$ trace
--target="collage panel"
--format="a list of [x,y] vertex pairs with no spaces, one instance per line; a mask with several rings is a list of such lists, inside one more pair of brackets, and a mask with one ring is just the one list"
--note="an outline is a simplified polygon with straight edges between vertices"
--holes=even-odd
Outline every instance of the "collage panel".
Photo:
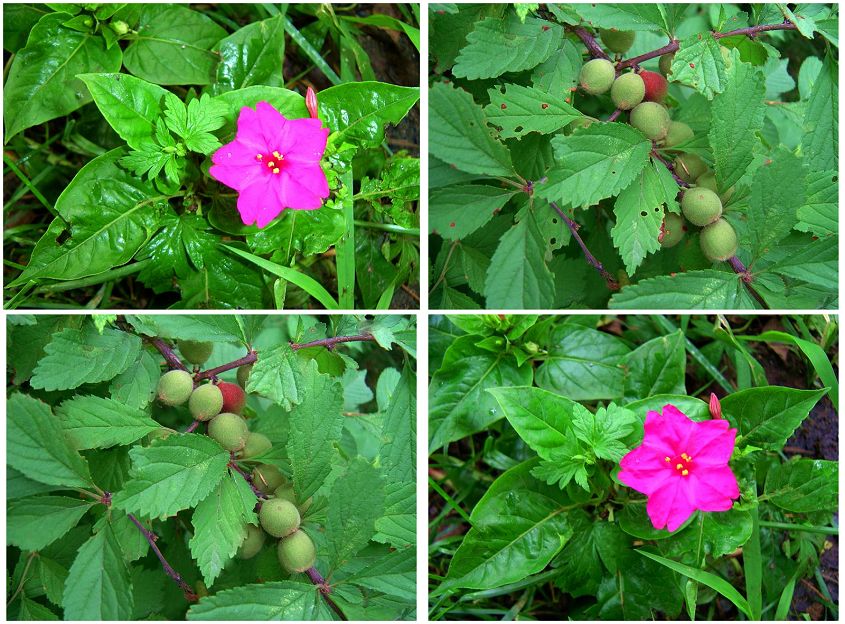
[[85,4],[4,4],[4,257],[4,308],[203,309],[419,309],[420,4],[414,3],[366,4],[299,3],[283,4]]
[[837,316],[643,315],[531,315],[467,314],[430,317],[429,335],[429,620],[747,620],[838,619],[838,380],[839,324]]
[[217,315],[8,315],[7,319],[6,470],[7,611],[9,620],[403,620],[416,619],[416,318],[411,316]]
[[590,3],[559,4],[455,3],[429,5],[429,216],[430,308],[437,310],[565,310],[569,309],[688,310],[837,310],[838,303],[838,4],[805,4],[790,9],[774,4],[640,4]]

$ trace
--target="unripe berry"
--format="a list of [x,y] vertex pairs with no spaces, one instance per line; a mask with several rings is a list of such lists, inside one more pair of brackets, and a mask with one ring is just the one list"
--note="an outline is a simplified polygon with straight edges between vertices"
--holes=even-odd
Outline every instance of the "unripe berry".
[[642,132],[651,140],[660,140],[665,137],[669,127],[670,120],[669,115],[665,107],[655,102],[643,102],[638,105],[631,111],[630,118],[630,124]]
[[182,370],[173,369],[167,372],[159,379],[157,390],[157,394],[159,401],[167,405],[175,406],[184,404],[190,397],[193,391],[193,379],[190,373]]
[[117,20],[110,23],[109,26],[117,35],[125,35],[129,30],[129,26],[125,21]]
[[245,390],[252,368],[254,364],[249,364],[239,367],[237,370],[236,377],[237,375],[237,381],[241,388]]
[[719,219],[722,213],[722,204],[717,194],[707,189],[696,186],[686,190],[681,201],[681,208],[686,219],[695,225],[700,226],[705,226]]
[[672,213],[666,212],[659,237],[659,242],[663,248],[670,248],[675,246],[683,239],[686,229],[685,222],[682,216]]
[[243,390],[239,385],[221,381],[217,385],[223,397],[223,404],[222,411],[234,413],[238,414],[242,414],[246,401],[246,396]]
[[599,29],[600,37],[605,46],[613,52],[619,53],[623,53],[628,51],[634,42],[636,33],[633,31],[621,31],[613,28],[611,29]]
[[674,171],[681,179],[688,183],[692,183],[707,170],[707,165],[697,156],[693,154],[683,154],[676,157],[674,161]]
[[278,559],[281,565],[289,572],[303,572],[312,567],[316,561],[316,549],[314,543],[307,534],[300,530],[298,530],[280,541],[277,548]]
[[264,501],[261,506],[259,513],[259,520],[263,529],[269,534],[275,537],[284,537],[291,534],[298,529],[301,521],[299,512],[296,506],[291,502],[281,499],[273,498]]
[[691,128],[683,122],[671,121],[667,133],[664,143],[664,146],[668,148],[676,146],[693,138],[694,134]]
[[614,81],[611,90],[611,98],[617,108],[624,110],[630,110],[642,101],[645,93],[645,86],[641,77],[635,73],[628,73],[620,76]]
[[659,70],[663,75],[668,77],[671,72],[671,67],[674,57],[674,53],[668,53],[661,56],[659,60]]
[[246,459],[258,456],[266,452],[272,448],[272,443],[265,435],[255,432],[251,432],[248,436],[242,452],[242,458]]
[[645,85],[645,91],[644,100],[654,102],[662,102],[667,93],[668,84],[665,78],[658,73],[644,70],[639,74]]
[[227,450],[232,451],[239,451],[243,448],[249,435],[249,431],[246,423],[242,417],[236,414],[224,412],[214,417],[209,424],[208,434]]
[[265,494],[270,494],[277,488],[282,485],[287,481],[284,475],[274,465],[262,464],[253,468],[252,476],[254,485]]
[[194,419],[202,421],[207,421],[220,413],[223,405],[223,398],[219,388],[215,385],[210,383],[197,387],[190,396],[189,403],[189,409]]
[[178,340],[179,349],[183,357],[189,362],[196,365],[203,365],[209,358],[213,351],[213,343],[187,340]]
[[734,187],[731,187],[723,193],[719,194],[714,171],[708,171],[701,175],[696,181],[696,186],[697,186],[709,189],[718,194],[723,204],[727,203],[734,192]]
[[593,95],[598,95],[606,93],[611,87],[615,78],[615,70],[613,64],[609,61],[605,59],[593,59],[584,64],[581,69],[579,76],[579,82],[584,91]]
[[244,560],[250,559],[260,552],[265,540],[265,534],[262,529],[254,525],[250,524],[246,528],[243,540],[236,554],[237,558]]
[[703,228],[700,235],[700,243],[702,251],[707,258],[713,261],[723,261],[727,260],[735,255],[737,250],[738,242],[736,233],[732,226],[724,219],[720,219]]

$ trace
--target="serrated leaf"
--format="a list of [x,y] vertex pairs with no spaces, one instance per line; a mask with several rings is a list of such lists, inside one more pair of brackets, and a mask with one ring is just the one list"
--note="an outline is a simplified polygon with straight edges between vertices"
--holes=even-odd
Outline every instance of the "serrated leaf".
[[587,4],[577,7],[579,15],[592,26],[599,28],[640,31],[647,31],[660,30],[668,33],[668,27],[662,13],[663,6],[655,4],[601,3]]
[[806,157],[808,165],[813,171],[837,169],[838,144],[838,64],[831,56],[827,55],[821,70],[815,82],[809,99],[803,124],[804,134],[802,144],[802,150]]
[[313,585],[302,581],[283,581],[246,585],[218,592],[213,595],[202,598],[187,611],[187,620],[206,620],[229,621],[240,619],[272,621],[334,621],[335,616]]
[[93,483],[87,464],[78,452],[69,443],[60,424],[54,417],[48,405],[27,395],[15,393],[7,401],[7,463],[30,478],[51,485],[88,488]]
[[547,60],[536,67],[532,72],[531,80],[534,87],[549,94],[558,94],[568,92],[573,88],[577,86],[579,74],[583,61],[579,50],[572,41],[564,40],[562,46]]
[[109,385],[109,392],[113,400],[117,401],[130,408],[143,409],[154,399],[158,382],[161,375],[161,369],[149,351],[142,351],[140,357],[123,372],[114,378]]
[[59,617],[48,608],[29,598],[25,594],[20,596],[20,608],[17,619],[23,621],[58,621]]
[[138,317],[130,315],[126,318],[143,335],[183,340],[208,341],[215,342],[241,342],[245,344],[249,341],[244,333],[244,321],[237,315],[216,314],[204,315],[143,315]]
[[383,487],[384,481],[382,472],[361,457],[349,463],[344,474],[335,481],[330,494],[331,503],[327,513],[326,531],[328,539],[330,566],[335,569],[341,567],[355,556],[369,541],[375,532],[375,522],[383,513],[385,500]]
[[795,229],[813,234],[820,237],[838,233],[838,177],[836,171],[809,171],[807,177],[807,195],[804,203],[797,211],[798,220]]
[[698,270],[646,279],[632,285],[624,286],[620,291],[612,296],[609,303],[610,309],[758,309],[756,302],[745,291],[739,276],[731,272],[711,270]]
[[[382,446],[379,453],[388,480],[393,483],[414,482],[416,463],[415,427],[416,419],[416,376],[412,367],[406,364],[391,394],[390,403],[386,406],[382,438]],[[389,376],[382,373],[379,379],[379,389],[383,379]],[[387,369],[388,372],[396,369]]]
[[7,542],[27,551],[38,551],[55,541],[71,530],[95,503],[89,500],[82,500],[58,496],[38,496],[16,500],[9,504],[7,510]]
[[416,591],[415,557],[412,549],[405,549],[391,552],[373,551],[370,557],[366,556],[370,551],[360,554],[343,569],[348,575],[344,580],[350,583],[405,600],[415,601]]
[[[725,89],[727,79],[725,61],[722,56],[718,42],[710,35],[695,34],[681,40],[679,49],[674,55],[671,68],[672,80],[691,87],[710,99]],[[733,58],[733,63],[739,63],[738,53]]]
[[310,380],[311,373],[304,370],[304,364],[288,344],[283,344],[271,350],[265,350],[254,365],[250,375],[246,389],[247,393],[257,393],[272,400],[288,411],[303,401],[305,389]]
[[576,437],[588,446],[597,457],[615,462],[619,461],[628,449],[622,440],[633,430],[637,417],[631,412],[614,404],[610,404],[607,408],[601,407],[594,413],[586,409],[576,410],[573,414],[572,426]]
[[491,220],[496,212],[501,209],[516,192],[516,190],[484,185],[467,184],[450,186],[432,191],[429,200],[429,231],[451,240],[459,240],[474,232]]
[[131,513],[136,513],[150,518],[171,516],[180,511],[194,506],[214,490],[220,480],[227,474],[226,469],[230,455],[209,437],[197,434],[182,434],[169,437],[148,447],[134,447],[129,451],[133,463],[129,480],[121,491],[114,495],[113,504]]
[[147,416],[146,412],[125,405],[112,399],[93,396],[76,396],[57,407],[55,411],[69,439],[76,449],[106,448],[117,445],[127,445],[160,428],[159,424]]
[[376,520],[375,526],[377,531],[372,540],[389,544],[393,547],[407,549],[414,546],[417,540],[416,525],[416,485],[414,481],[401,483],[403,482],[388,481],[384,486],[385,498],[385,510],[382,516]]
[[686,346],[684,334],[680,330],[669,335],[657,337],[642,344],[621,359],[618,365],[625,371],[623,397],[623,402],[627,403],[659,394],[675,394],[682,395],[686,392],[685,384]]
[[583,114],[570,105],[540,90],[515,84],[507,84],[488,90],[490,102],[484,109],[488,122],[502,128],[500,134],[501,138],[520,138],[531,132],[538,132],[542,134],[548,134],[556,131],[577,119],[583,118]]
[[797,211],[804,203],[806,195],[806,178],[807,172],[802,159],[782,148],[778,148],[772,155],[770,160],[756,171],[752,183],[752,193],[749,199],[748,218],[753,223],[766,224],[766,227],[757,227],[750,229],[751,249],[752,257],[758,257],[764,254],[775,244],[789,234],[797,222]]

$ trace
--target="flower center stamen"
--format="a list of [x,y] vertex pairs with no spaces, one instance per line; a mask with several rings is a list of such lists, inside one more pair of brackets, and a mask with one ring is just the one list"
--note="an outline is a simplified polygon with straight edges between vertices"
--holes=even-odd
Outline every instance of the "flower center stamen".
[[[284,160],[284,156],[278,150],[274,150],[269,156],[265,166],[274,174],[279,174],[281,162]],[[264,163],[264,154],[259,153],[255,155],[255,160],[260,163]]]
[[668,456],[665,456],[664,461],[674,466],[675,470],[682,476],[688,476],[692,461],[692,457],[686,453],[682,453],[674,459]]

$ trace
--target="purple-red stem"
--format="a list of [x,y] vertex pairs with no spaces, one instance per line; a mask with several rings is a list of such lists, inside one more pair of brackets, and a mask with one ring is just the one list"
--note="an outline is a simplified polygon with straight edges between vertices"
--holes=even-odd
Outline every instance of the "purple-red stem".
[[755,290],[751,284],[753,277],[749,269],[745,267],[741,260],[737,256],[733,256],[727,260],[729,264],[735,273],[739,275],[745,287],[754,299],[761,305],[763,309],[769,309],[768,305],[760,294]]
[[155,337],[157,338],[146,338],[152,344],[153,344],[165,359],[171,369],[189,370],[187,368],[169,345],[163,340],[163,339]]
[[346,622],[347,618],[343,612],[329,596],[331,589],[329,585],[316,568],[312,567],[306,570],[306,574],[311,582],[318,588],[323,598],[329,606],[338,616],[342,620]]
[[564,220],[572,235],[581,248],[587,262],[600,273],[600,275],[604,278],[609,289],[615,291],[619,290],[619,285],[615,278],[604,268],[602,263],[595,258],[589,250],[581,238],[578,232],[579,227],[577,223],[566,215],[555,202],[549,202],[551,206],[559,215]]
[[169,576],[179,585],[188,601],[195,602],[198,598],[192,587],[186,583],[179,573],[174,570],[167,561],[157,546],[156,542],[157,536],[141,524],[133,514],[127,514],[128,518],[136,525],[141,532],[160,561],[165,572]]
[[344,336],[340,336],[317,340],[305,343],[290,343],[291,348],[295,351],[306,348],[320,346],[325,347],[330,350],[337,344],[359,341],[374,341],[375,337],[370,334],[359,334],[361,335]]
[[677,184],[681,187],[688,188],[690,185],[679,177],[675,172],[674,165],[669,163],[662,157],[659,154],[653,146],[651,153],[652,157],[653,157],[659,161],[666,167],[673,177]]
[[243,471],[237,464],[233,453],[232,452],[229,464],[230,468],[231,467],[244,478],[251,488],[254,494],[260,499],[265,499],[269,498],[268,496],[254,485],[252,478]]
[[622,109],[617,108],[608,118],[607,120],[608,122],[612,122],[616,120],[620,115],[622,113]]
[[585,45],[593,58],[600,58],[609,60],[610,58],[604,51],[590,32],[581,26],[573,28],[573,31],[582,41]]
[[247,355],[243,357],[223,365],[210,369],[201,372],[196,375],[197,380],[216,378],[217,375],[223,372],[246,365],[251,364],[257,361],[257,353],[254,351],[250,351]]

